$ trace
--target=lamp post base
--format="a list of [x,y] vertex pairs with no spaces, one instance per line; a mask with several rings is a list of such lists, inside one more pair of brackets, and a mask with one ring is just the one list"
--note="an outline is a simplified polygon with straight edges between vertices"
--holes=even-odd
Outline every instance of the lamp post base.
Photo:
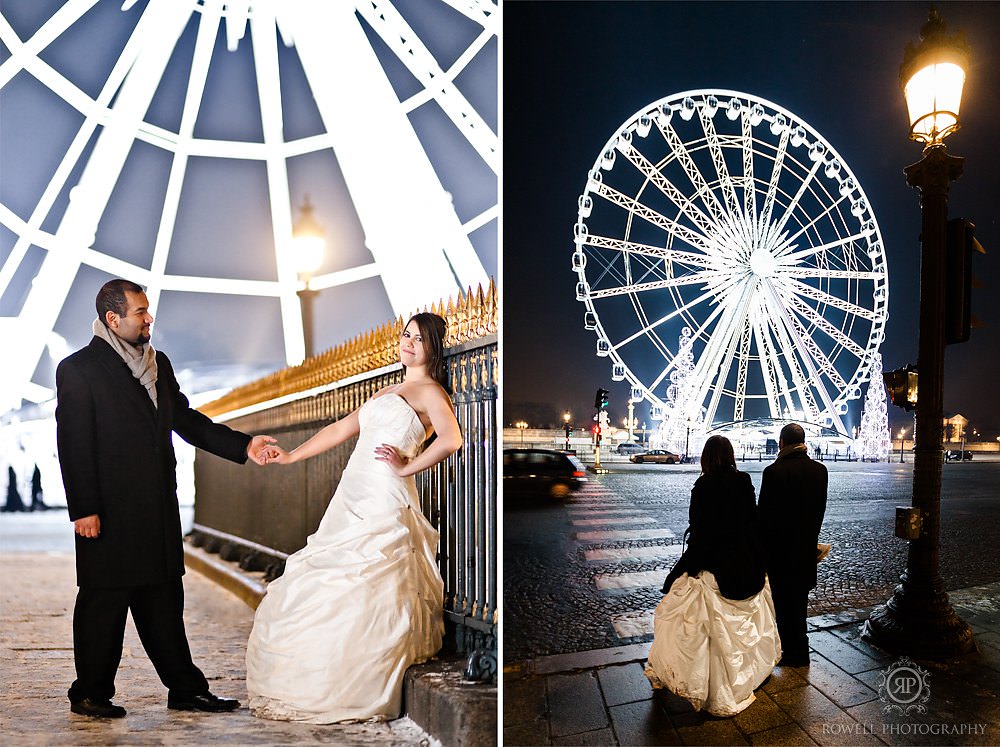
[[930,588],[916,589],[909,585],[904,572],[901,584],[887,603],[874,611],[862,629],[862,638],[877,646],[890,652],[924,658],[938,659],[967,654],[977,649],[971,629],[968,624],[959,617],[949,603],[947,594]]

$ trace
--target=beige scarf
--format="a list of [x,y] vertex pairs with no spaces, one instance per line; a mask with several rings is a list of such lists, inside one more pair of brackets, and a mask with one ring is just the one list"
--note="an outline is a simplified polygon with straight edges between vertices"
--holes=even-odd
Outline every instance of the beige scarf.
[[145,388],[155,408],[157,407],[156,383],[157,379],[157,366],[155,352],[150,342],[138,348],[130,344],[126,344],[112,331],[103,324],[98,317],[93,323],[93,334],[106,342],[122,358],[129,368],[132,374]]
[[799,453],[799,452],[808,454],[808,449],[805,443],[801,444],[795,444],[786,446],[780,450],[776,457],[776,460],[782,458],[794,453]]

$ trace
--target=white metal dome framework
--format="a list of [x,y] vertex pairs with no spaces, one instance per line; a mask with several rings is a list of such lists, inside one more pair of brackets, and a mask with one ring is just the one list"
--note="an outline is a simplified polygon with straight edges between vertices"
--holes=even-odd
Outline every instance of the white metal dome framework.
[[[499,21],[496,4],[485,0],[445,0],[434,4],[457,16],[468,32],[454,61],[443,68],[393,1],[333,2],[326,0],[172,0],[124,1],[120,11],[141,14],[97,96],[89,95],[74,82],[72,71],[48,63],[45,50],[89,12],[102,10],[96,0],[67,0],[28,39],[20,39],[6,18],[0,17],[0,39],[10,54],[0,67],[0,87],[29,75],[79,114],[81,122],[44,190],[29,212],[0,204],[0,223],[17,239],[0,268],[0,296],[6,291],[31,246],[44,253],[18,317],[4,320],[5,339],[11,329],[22,342],[0,382],[5,391],[37,401],[44,393],[31,380],[75,276],[83,265],[145,284],[153,309],[164,290],[265,297],[280,301],[286,362],[300,362],[304,350],[296,271],[290,247],[293,220],[287,163],[301,155],[333,150],[363,233],[371,261],[313,277],[312,288],[319,289],[378,278],[396,315],[406,314],[428,303],[489,281],[469,235],[497,218],[496,200],[461,219],[439,176],[441,153],[420,140],[409,115],[430,101],[452,122],[451,138],[495,176],[499,162],[497,135],[455,82],[486,46],[496,44]],[[276,274],[272,279],[190,276],[167,271],[188,164],[201,157],[263,164]],[[98,228],[136,143],[163,150],[169,159],[169,176],[159,209],[148,263],[125,260],[102,242]],[[231,50],[250,44],[262,135],[259,141],[201,138],[195,133],[219,39]],[[287,139],[279,55],[281,44],[294,49],[323,127],[319,134]],[[175,130],[150,121],[147,112],[169,64],[177,64],[178,39],[194,25],[196,32],[181,112]],[[389,56],[396,72],[410,77],[408,96],[398,94],[384,65]],[[50,214],[60,198],[66,205],[60,218]],[[410,18],[430,8],[427,4],[410,12]]]
[[597,334],[597,354],[612,359],[612,379],[631,383],[633,401],[649,400],[654,418],[669,410],[666,393],[676,361],[676,341],[685,326],[693,333],[695,388],[689,402],[673,404],[679,417],[705,424],[791,417],[848,434],[842,419],[851,400],[858,399],[884,336],[888,296],[885,254],[877,222],[859,182],[835,149],[813,128],[788,111],[759,97],[728,90],[696,90],[665,97],[635,113],[612,134],[591,169],[579,205],[572,265],[578,276],[576,296],[586,307],[584,325]]

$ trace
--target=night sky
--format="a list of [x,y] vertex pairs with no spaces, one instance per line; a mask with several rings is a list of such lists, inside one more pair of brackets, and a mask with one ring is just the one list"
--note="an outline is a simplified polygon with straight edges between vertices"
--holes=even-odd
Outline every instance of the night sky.
[[[504,7],[503,95],[503,285],[504,419],[507,424],[524,418],[532,426],[555,422],[568,409],[579,424],[592,416],[595,388],[609,388],[612,423],[620,424],[626,413],[629,382],[612,382],[609,361],[595,356],[595,334],[583,328],[584,305],[575,300],[576,273],[570,268],[578,197],[584,191],[587,173],[608,139],[632,113],[667,95],[700,88],[730,89],[762,97],[797,115],[827,139],[855,173],[871,203],[883,235],[889,276],[889,318],[881,351],[886,370],[917,360],[920,194],[906,184],[902,169],[921,158],[921,144],[907,140],[908,122],[897,75],[907,41],[916,42],[930,5],[922,2],[863,3],[505,2]],[[970,218],[988,255],[975,257],[975,276],[985,287],[974,291],[973,313],[983,324],[967,343],[946,348],[945,416],[961,412],[989,441],[1000,436],[1000,398],[995,387],[1000,371],[1000,309],[989,299],[1000,291],[1000,232],[997,227],[1000,193],[997,179],[1000,102],[1000,2],[937,3],[949,30],[963,29],[973,53],[961,109],[962,129],[947,140],[949,153],[967,158],[963,176],[951,186],[949,216]],[[889,406],[892,428],[912,425],[911,414]],[[852,403],[850,424],[859,423],[862,400]],[[648,404],[637,405],[639,421],[647,420]]]

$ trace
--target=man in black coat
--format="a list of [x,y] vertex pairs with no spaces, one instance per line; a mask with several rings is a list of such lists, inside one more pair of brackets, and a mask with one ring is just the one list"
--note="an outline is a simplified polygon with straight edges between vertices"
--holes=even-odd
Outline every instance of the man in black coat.
[[809,666],[806,622],[808,593],[817,584],[817,542],[826,507],[828,476],[825,466],[809,457],[803,429],[799,424],[791,423],[782,428],[779,438],[780,450],[774,463],[764,470],[759,494],[758,511],[769,579],[775,608],[777,626],[782,645],[783,657],[779,664],[787,666]]
[[70,517],[74,523],[78,590],[73,623],[76,678],[68,693],[73,713],[99,717],[123,717],[126,709],[111,703],[129,609],[144,648],[168,691],[168,708],[184,710],[221,711],[238,708],[238,701],[214,697],[202,672],[193,664],[183,624],[183,547],[176,488],[176,462],[170,436],[173,431],[195,446],[235,462],[260,461],[259,452],[272,438],[244,434],[212,421],[189,406],[187,398],[180,391],[168,358],[149,344],[152,320],[145,293],[139,285],[121,279],[105,283],[96,299],[98,315],[90,344],[62,361],[57,368],[57,443]]

